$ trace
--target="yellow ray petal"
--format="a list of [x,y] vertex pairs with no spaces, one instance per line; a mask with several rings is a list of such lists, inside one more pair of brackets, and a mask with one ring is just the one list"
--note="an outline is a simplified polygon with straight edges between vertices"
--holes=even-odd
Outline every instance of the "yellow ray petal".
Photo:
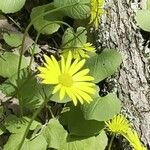
[[71,66],[70,67],[68,71],[69,75],[73,70],[74,68],[77,64],[79,60],[80,59],[75,59]]
[[89,73],[89,69],[84,69],[80,71],[74,75],[73,76],[72,78],[75,79],[77,79]]
[[67,94],[72,100],[75,106],[77,105],[77,99],[75,95],[73,94],[72,89],[73,88],[66,88],[66,92]]
[[78,62],[75,66],[70,69],[69,68],[69,72],[72,76],[73,75],[82,68],[85,63],[85,59],[82,59],[82,60]]
[[69,50],[68,56],[66,61],[65,72],[68,72],[69,67],[70,69],[72,58],[72,54]]
[[93,100],[92,99],[91,96],[87,94],[87,93],[82,91],[78,89],[76,89],[77,92],[83,99],[84,100],[89,103]]
[[54,56],[51,56],[52,60],[52,62],[58,75],[60,75],[60,68],[58,63]]
[[74,90],[72,90],[74,94],[80,102],[82,105],[84,103],[83,99],[78,93],[78,91],[77,93],[75,88]]
[[58,82],[53,80],[48,80],[46,79],[41,82],[44,84],[58,84]]
[[78,77],[74,78],[73,76],[73,80],[76,81],[93,81],[95,79],[91,76],[80,76],[82,77]]

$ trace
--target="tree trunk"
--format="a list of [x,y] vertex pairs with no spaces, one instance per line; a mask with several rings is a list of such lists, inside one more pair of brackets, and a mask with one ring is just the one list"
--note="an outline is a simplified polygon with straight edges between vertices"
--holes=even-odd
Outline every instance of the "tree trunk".
[[136,2],[131,2],[131,0],[106,0],[105,10],[106,10],[105,14],[102,18],[102,21],[97,34],[97,42],[98,49],[109,48],[114,48],[118,50],[122,55],[123,62],[119,74],[117,78],[117,92],[119,97],[122,101],[123,105],[123,110],[122,108],[123,113],[127,114],[127,115],[133,124],[135,128],[139,133],[140,137],[144,144],[150,147],[150,98],[149,79],[148,60],[144,57],[145,53],[148,48],[143,46],[143,40],[139,30],[136,26],[135,17],[135,9],[141,6]]

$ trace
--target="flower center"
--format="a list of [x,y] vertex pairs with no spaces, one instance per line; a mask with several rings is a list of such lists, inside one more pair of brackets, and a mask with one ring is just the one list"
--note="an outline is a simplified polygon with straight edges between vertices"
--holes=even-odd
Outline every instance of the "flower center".
[[59,81],[63,86],[67,86],[68,87],[72,85],[73,83],[72,77],[68,74],[66,73],[61,74],[58,78],[59,80]]

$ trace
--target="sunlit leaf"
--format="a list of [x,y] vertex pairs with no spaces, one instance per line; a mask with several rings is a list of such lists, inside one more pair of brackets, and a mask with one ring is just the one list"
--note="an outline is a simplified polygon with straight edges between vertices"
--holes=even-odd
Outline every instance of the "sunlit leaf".
[[67,133],[63,127],[59,122],[57,119],[51,119],[47,125],[43,130],[43,134],[46,139],[47,143],[48,143],[48,147],[51,148],[59,149],[61,144],[64,142],[67,136]]
[[21,45],[22,43],[22,39],[21,35],[15,33],[11,33],[7,34],[9,33],[4,33],[3,37],[5,41],[9,46],[13,47],[17,47]]
[[[5,123],[4,124],[7,130],[11,133],[16,133],[25,132],[25,131],[30,120],[30,118],[24,117],[22,117],[20,118],[14,115],[10,115],[5,119]],[[40,124],[40,123],[36,121],[33,121],[32,126],[31,124],[30,130],[34,130],[38,124],[39,126]]]
[[92,57],[87,60],[85,66],[90,69],[90,75],[94,77],[94,82],[97,83],[110,76],[114,74],[118,69],[122,61],[120,53],[117,52],[117,51],[110,49],[104,49],[102,53]]
[[26,0],[0,0],[0,10],[2,10],[2,12],[7,13],[13,13],[19,11],[24,5]]
[[136,16],[137,26],[138,24],[140,28],[146,31],[150,32],[150,21],[149,23],[150,17],[150,10],[138,10],[136,14]]
[[63,15],[63,13],[61,12],[57,12],[59,11],[51,13],[50,13],[35,20],[34,19],[40,15],[38,14],[42,15],[41,14],[54,9],[53,3],[52,3],[45,5],[36,7],[32,9],[31,16],[31,20],[34,20],[33,23],[34,28],[39,32],[43,34],[51,34],[55,32],[60,28],[60,24],[58,23],[53,22],[55,21],[62,21]]
[[57,7],[58,8],[63,7],[62,11],[68,16],[73,18],[76,19],[83,19],[87,18],[90,14],[90,8],[89,3],[90,5],[90,0],[73,0],[75,1],[69,0],[54,0],[54,4],[56,8]]
[[105,150],[106,144],[107,146],[107,141],[108,141],[107,137],[104,131],[102,131],[98,136],[86,137],[83,138],[75,136],[68,136],[65,143],[64,142],[60,149],[57,150],[99,150],[97,149],[101,150]]
[[[30,139],[25,139],[25,141],[21,149],[22,150],[46,150],[47,146],[47,143],[45,139],[42,135],[40,135],[38,136],[33,139],[29,140]],[[24,134],[24,132],[22,132],[15,134],[11,134],[7,142],[4,146],[3,150],[17,150],[20,143]]]
[[109,94],[103,97],[98,97],[93,100],[90,104],[86,104],[82,106],[82,109],[85,119],[89,120],[106,121],[110,119],[115,115],[120,112],[121,108],[121,102],[117,97],[117,96],[113,94]]
[[[10,77],[16,73],[17,73],[18,69],[19,57],[20,56],[11,52],[5,52],[5,53],[0,55],[0,76],[7,77],[9,78]],[[27,62],[24,56],[22,59],[21,69],[23,69],[23,68],[27,67]]]

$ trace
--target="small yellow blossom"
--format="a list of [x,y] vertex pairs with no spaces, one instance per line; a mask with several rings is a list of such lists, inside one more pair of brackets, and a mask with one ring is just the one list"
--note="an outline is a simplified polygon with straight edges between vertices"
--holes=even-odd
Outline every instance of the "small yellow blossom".
[[119,114],[109,121],[105,122],[108,132],[109,131],[115,134],[120,134],[126,138],[129,142],[131,146],[134,150],[147,150],[145,146],[144,148],[144,145],[141,143],[137,133],[135,130],[133,130],[129,122],[125,117],[124,115],[120,114]]
[[120,114],[116,116],[111,120],[104,123],[106,124],[108,131],[109,131],[116,134],[123,134],[127,132],[130,127],[129,121],[123,116],[125,115]]
[[71,51],[74,59],[87,58],[89,58],[89,53],[87,52],[95,52],[95,48],[96,47],[92,46],[92,44],[88,42],[89,43],[82,44],[84,45],[69,48],[64,49],[63,52],[64,58],[67,54],[68,56],[69,51]]
[[96,29],[98,28],[100,17],[104,12],[103,8],[104,2],[104,0],[91,0],[91,4],[90,2],[91,6],[91,12],[90,23],[94,25]]
[[90,103],[92,101],[91,94],[95,94],[95,84],[91,82],[95,79],[93,77],[88,75],[89,71],[89,69],[80,69],[84,66],[85,60],[84,58],[83,60],[75,59],[72,63],[72,54],[70,51],[67,58],[66,61],[62,55],[61,60],[59,63],[54,57],[54,56],[49,57],[45,55],[44,57],[46,62],[45,64],[44,62],[44,67],[38,67],[38,69],[40,72],[41,73],[37,75],[44,80],[41,82],[45,84],[50,84],[55,85],[54,89],[52,93],[53,94],[54,94],[59,91],[59,93],[60,101],[61,99],[62,101],[66,94],[67,95],[71,98],[75,106],[77,105],[77,101],[81,101],[80,102],[82,105],[85,101],[86,102]]

